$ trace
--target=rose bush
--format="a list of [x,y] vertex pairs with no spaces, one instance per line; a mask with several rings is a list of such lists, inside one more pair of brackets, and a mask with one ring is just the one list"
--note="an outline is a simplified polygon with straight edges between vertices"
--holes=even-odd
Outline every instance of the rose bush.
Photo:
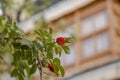
[[15,77],[20,80],[24,80],[25,77],[29,77],[33,75],[36,71],[38,68],[40,72],[40,76],[41,80],[42,80],[42,76],[43,72],[42,73],[43,68],[47,68],[52,72],[57,75],[59,74],[64,77],[65,73],[63,66],[62,66],[59,58],[55,57],[54,58],[54,54],[61,56],[62,51],[63,51],[68,54],[69,54],[70,51],[68,47],[64,44],[70,41],[67,38],[67,42],[65,37],[60,37],[55,41],[52,37],[52,33],[53,31],[50,27],[48,30],[36,29],[34,31],[35,37],[36,35],[35,39],[32,40],[25,36],[24,35],[22,30],[20,30],[16,24],[16,22],[14,22],[11,20],[7,20],[5,17],[1,16],[0,17],[0,55],[1,61],[2,61],[4,54],[8,54],[12,56],[13,60],[12,59],[11,65],[13,66],[11,72],[11,76],[14,77]]

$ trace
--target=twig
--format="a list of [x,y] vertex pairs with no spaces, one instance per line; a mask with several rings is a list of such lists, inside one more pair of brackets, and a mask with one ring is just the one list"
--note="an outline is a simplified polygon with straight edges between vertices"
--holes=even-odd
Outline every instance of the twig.
[[38,66],[40,73],[40,80],[42,80],[42,65],[41,60],[38,54],[37,56],[37,61],[38,59],[39,68]]

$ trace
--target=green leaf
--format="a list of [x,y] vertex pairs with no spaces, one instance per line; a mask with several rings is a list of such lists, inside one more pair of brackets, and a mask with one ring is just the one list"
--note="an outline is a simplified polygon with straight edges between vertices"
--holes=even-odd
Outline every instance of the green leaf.
[[71,38],[66,38],[65,41],[67,43],[72,43],[73,41],[73,39]]
[[15,48],[20,48],[21,44],[22,43],[17,42],[13,42],[12,44],[14,47]]
[[13,37],[20,36],[20,34],[14,30],[11,30],[9,33],[9,37]]
[[5,16],[0,16],[0,20],[2,21],[5,20]]
[[33,51],[33,55],[36,56],[37,56],[39,50],[36,44],[33,44],[33,48],[32,46]]
[[21,45],[21,49],[25,50],[30,48],[30,46],[28,45]]
[[12,62],[16,62],[15,63],[19,60],[21,56],[21,52],[20,51],[16,51],[13,55],[14,57],[14,61]]
[[20,80],[24,80],[24,76],[20,73],[19,72],[18,79]]
[[52,34],[53,30],[52,28],[49,28],[49,33]]
[[28,64],[27,63],[26,69],[27,75],[30,76],[30,68]]
[[26,58],[28,59],[32,57],[33,55],[33,53],[31,49],[27,49],[26,52]]
[[25,76],[24,69],[20,68],[18,68],[20,74],[23,74],[21,75]]
[[60,71],[63,78],[65,74],[65,73],[64,69],[61,65],[60,67]]
[[3,56],[1,52],[0,53],[0,60],[4,59],[3,58]]
[[16,69],[13,69],[11,73],[11,77],[15,77],[18,76],[18,69],[14,68]]
[[25,61],[21,61],[20,59],[19,64],[19,66],[24,69],[25,68],[27,67],[27,63]]
[[37,33],[40,37],[42,35],[40,31],[38,29],[34,31],[36,32],[34,33]]
[[59,68],[55,63],[54,65],[54,69],[55,67],[54,72],[57,76],[58,75],[59,69]]
[[42,53],[43,50],[43,47],[40,42],[38,42],[34,41],[33,43],[35,48],[38,52],[39,49]]
[[35,64],[34,63],[30,70],[30,74],[31,74],[35,73],[37,69],[37,65]]
[[41,36],[45,38],[46,37],[51,39],[51,35],[46,31],[44,31],[40,29],[39,29],[35,32],[40,36]]
[[31,56],[28,60],[28,64],[31,65],[35,62],[33,60]]
[[60,46],[56,46],[53,48],[55,48],[55,52],[57,55],[58,53],[60,57],[61,56],[62,48]]
[[51,36],[46,30],[43,34],[47,37],[51,39]]
[[68,46],[62,46],[63,49],[66,54],[70,54],[70,50]]
[[13,23],[14,30],[19,30],[18,25],[17,27],[16,22]]
[[48,52],[47,55],[48,58],[53,59],[53,54],[50,52]]
[[54,63],[59,66],[60,64],[60,59],[58,58],[54,58],[53,63]]
[[4,27],[1,21],[0,24],[0,33],[2,33],[4,29]]
[[30,40],[26,39],[22,39],[21,41],[21,45],[31,45],[32,44]]

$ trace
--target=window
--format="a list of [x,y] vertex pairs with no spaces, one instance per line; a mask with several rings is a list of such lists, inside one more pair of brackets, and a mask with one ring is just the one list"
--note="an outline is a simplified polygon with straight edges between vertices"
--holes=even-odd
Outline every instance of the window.
[[98,52],[104,51],[105,50],[109,48],[109,36],[108,32],[105,32],[101,34],[96,37],[96,47]]
[[95,26],[97,30],[102,28],[107,27],[108,23],[107,20],[108,22],[107,18],[107,14],[104,10],[104,12],[100,12],[100,13],[94,16],[95,20]]
[[94,38],[90,38],[88,39],[83,41],[83,54],[85,57],[89,57],[95,53],[95,49]]
[[82,28],[82,33],[85,35],[90,33],[94,31],[93,20],[92,19],[94,18],[90,17],[86,19],[85,18],[82,22],[82,25],[81,30]]
[[82,48],[83,52],[83,56],[85,57],[89,57],[94,55],[94,54],[102,52],[108,49],[109,49],[109,33],[108,32],[104,32],[91,38],[89,38],[83,41],[83,50]]
[[108,24],[107,20],[108,22],[107,17],[107,12],[105,11],[104,11],[97,13],[97,14],[86,18],[81,21],[82,26],[81,24],[82,33],[83,35],[87,35],[97,30],[107,27]]

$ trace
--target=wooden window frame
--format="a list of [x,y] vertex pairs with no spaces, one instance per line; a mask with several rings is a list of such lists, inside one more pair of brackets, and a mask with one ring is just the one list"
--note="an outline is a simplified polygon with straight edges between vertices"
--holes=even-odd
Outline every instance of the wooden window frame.
[[[101,3],[98,3],[98,5],[95,5],[90,8],[89,8],[85,10],[81,10],[80,13],[81,11],[80,18],[80,22],[84,19],[88,17],[96,14],[100,12],[105,11],[107,12],[107,7],[105,2]],[[82,58],[80,62],[80,63],[84,63],[89,61],[96,60],[96,59],[101,57],[104,56],[111,54],[110,49],[110,48],[105,51],[99,53],[101,54],[96,53],[98,54],[92,55],[89,57],[83,57],[83,52],[81,48]],[[83,40],[89,39],[91,37],[96,36],[101,33],[106,32],[108,31],[109,33],[109,25],[108,23],[108,27],[107,25],[105,28],[98,30],[95,31],[88,35],[83,36],[82,35],[79,39],[82,44]],[[107,21],[109,22],[109,20]]]

